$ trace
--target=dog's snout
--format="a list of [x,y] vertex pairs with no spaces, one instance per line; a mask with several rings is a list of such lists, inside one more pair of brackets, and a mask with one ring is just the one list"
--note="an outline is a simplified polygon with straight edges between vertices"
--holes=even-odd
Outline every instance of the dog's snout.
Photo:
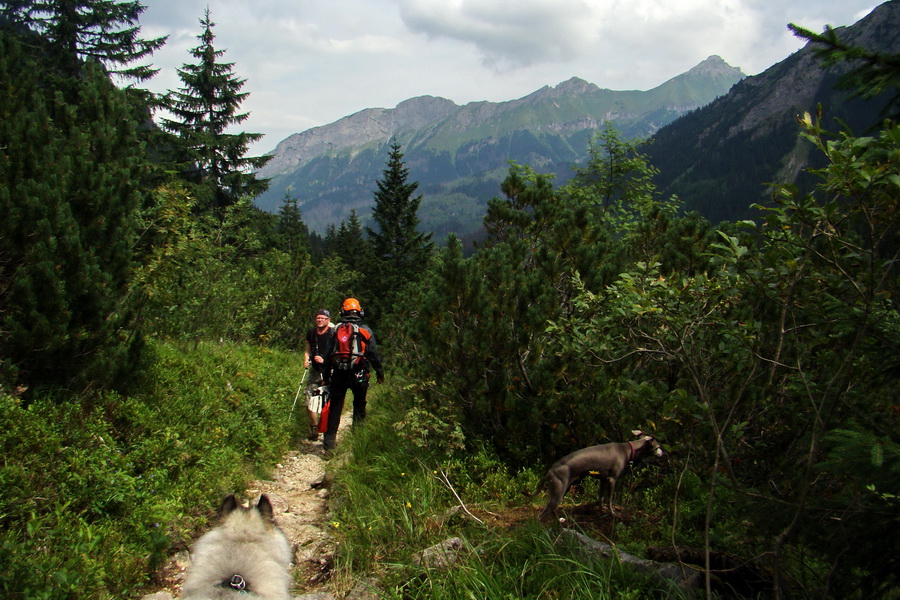
[[664,454],[664,452],[661,447],[657,446],[654,451],[654,454],[658,457],[662,457]]

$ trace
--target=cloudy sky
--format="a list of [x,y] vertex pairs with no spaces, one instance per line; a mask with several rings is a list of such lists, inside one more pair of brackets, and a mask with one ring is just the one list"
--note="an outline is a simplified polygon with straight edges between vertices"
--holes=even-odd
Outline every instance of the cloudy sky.
[[790,22],[818,32],[826,26],[851,25],[880,3],[875,0],[260,0],[144,0],[147,7],[140,20],[143,38],[169,35],[168,43],[150,61],[162,71],[146,86],[158,92],[182,87],[175,69],[195,61],[188,51],[198,45],[199,21],[208,5],[214,24],[215,48],[226,51],[220,62],[230,62],[250,95],[241,107],[251,115],[240,129],[266,134],[250,153],[266,153],[289,135],[332,122],[369,107],[392,108],[405,99],[425,95],[446,97],[460,105],[477,100],[502,101],[520,98],[546,85],[554,86],[574,76],[611,90],[649,90],[715,54],[752,76],[763,71],[803,46],[785,27]]

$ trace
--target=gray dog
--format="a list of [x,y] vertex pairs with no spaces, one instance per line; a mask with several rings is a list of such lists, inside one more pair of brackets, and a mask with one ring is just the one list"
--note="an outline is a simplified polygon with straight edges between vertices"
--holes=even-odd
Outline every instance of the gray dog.
[[654,438],[638,430],[631,432],[640,438],[634,441],[619,443],[610,443],[583,448],[565,456],[553,464],[539,483],[534,493],[529,495],[534,496],[546,485],[549,492],[548,503],[539,516],[541,521],[554,513],[568,489],[574,484],[589,475],[601,478],[600,502],[606,497],[610,514],[615,516],[612,501],[616,482],[623,474],[628,466],[649,455],[663,456],[663,450]]
[[192,563],[183,586],[183,598],[195,600],[218,600],[243,598],[265,600],[289,600],[291,579],[290,566],[292,556],[290,543],[275,523],[272,504],[264,493],[252,507],[241,506],[232,494],[226,497],[219,510],[222,522],[198,539],[192,550]]

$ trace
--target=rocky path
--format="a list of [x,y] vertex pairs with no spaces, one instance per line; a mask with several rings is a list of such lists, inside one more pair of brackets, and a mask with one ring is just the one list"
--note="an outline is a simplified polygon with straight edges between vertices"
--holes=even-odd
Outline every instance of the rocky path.
[[[267,494],[273,505],[277,522],[292,544],[294,555],[293,563],[295,600],[328,600],[334,597],[324,590],[330,574],[334,549],[327,500],[329,494],[326,468],[327,462],[322,458],[321,434],[319,442],[302,441],[298,449],[287,453],[276,466],[271,479],[253,481],[243,495],[250,502],[263,493]],[[166,566],[162,575],[163,589],[143,597],[143,600],[170,600],[180,595],[180,586],[190,561],[189,553],[185,552],[174,557]],[[350,413],[344,412],[339,434],[350,426]]]
[[295,587],[311,593],[320,590],[330,574],[334,545],[330,532],[327,503],[328,493],[325,465],[321,450],[321,443],[308,442],[304,441],[301,450],[288,452],[277,466],[271,480],[256,481],[247,489],[245,497],[254,499],[263,493],[267,494],[273,505],[277,522],[292,544],[294,555],[293,563]]

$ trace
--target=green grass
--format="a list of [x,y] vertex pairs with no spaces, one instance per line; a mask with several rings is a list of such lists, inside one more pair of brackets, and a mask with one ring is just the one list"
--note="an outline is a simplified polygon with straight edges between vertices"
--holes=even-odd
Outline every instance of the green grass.
[[[353,428],[338,451],[349,454],[346,461],[338,461],[333,498],[333,533],[339,540],[332,583],[338,596],[364,577],[376,577],[384,598],[423,599],[507,599],[520,598],[591,599],[679,597],[679,593],[661,589],[662,584],[648,580],[611,560],[597,557],[558,541],[559,527],[537,523],[538,507],[521,496],[521,491],[533,488],[539,474],[528,470],[512,474],[487,450],[447,452],[448,441],[434,436],[424,449],[419,441],[400,435],[405,429],[396,425],[408,419],[400,387],[375,386],[370,392],[370,411],[364,426]],[[414,557],[425,549],[457,535],[467,542],[460,561],[447,571],[415,566]],[[579,497],[568,502],[587,501]]]
[[290,412],[302,359],[295,354],[254,347],[225,344],[177,345],[152,341],[146,367],[136,392],[126,395],[109,392],[94,398],[76,398],[58,394],[38,398],[28,404],[7,395],[0,395],[0,445],[5,459],[0,464],[0,538],[7,566],[0,570],[0,588],[8,598],[105,598],[134,596],[173,550],[186,544],[208,521],[224,494],[243,491],[247,482],[273,465],[298,433]]
[[653,586],[630,573],[613,561],[594,558],[571,547],[555,542],[552,531],[532,521],[509,533],[488,538],[468,549],[462,563],[445,571],[428,570],[406,571],[407,581],[392,588],[391,598],[480,598],[493,599],[546,598],[580,600],[623,598],[648,598],[657,594]]

